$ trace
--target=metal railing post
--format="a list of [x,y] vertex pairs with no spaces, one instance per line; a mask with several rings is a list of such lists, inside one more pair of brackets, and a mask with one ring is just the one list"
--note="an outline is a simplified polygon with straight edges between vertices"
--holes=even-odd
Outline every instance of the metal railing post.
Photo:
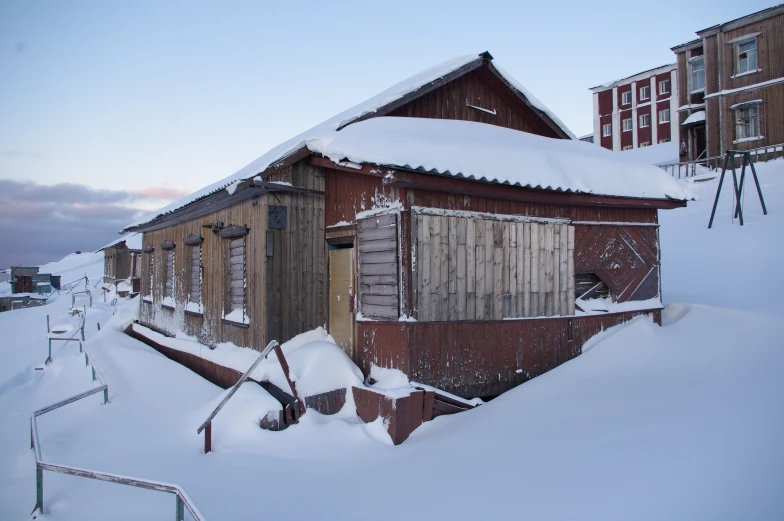
[[48,315],[46,316],[47,326],[47,332],[49,335],[50,331],[50,316]]
[[176,498],[176,521],[184,521],[184,504],[179,494],[175,494]]
[[35,508],[39,509],[42,514],[44,510],[43,501],[43,470],[36,464],[36,504]]

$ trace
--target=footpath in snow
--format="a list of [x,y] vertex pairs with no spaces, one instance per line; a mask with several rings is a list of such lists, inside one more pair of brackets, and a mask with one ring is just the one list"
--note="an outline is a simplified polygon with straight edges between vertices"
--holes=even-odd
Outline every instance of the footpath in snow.
[[[663,328],[641,319],[602,333],[581,356],[472,411],[426,423],[401,446],[391,446],[369,428],[346,417],[328,417],[309,410],[300,424],[278,433],[260,430],[253,391],[241,391],[213,424],[213,453],[205,455],[196,428],[225,392],[120,331],[134,316],[138,301],[123,302],[116,313],[98,299],[87,315],[87,340],[109,386],[111,404],[103,405],[97,395],[42,417],[39,426],[46,460],[177,484],[187,491],[208,520],[233,520],[256,518],[414,520],[496,518],[638,520],[784,519],[784,377],[784,352],[778,325],[784,308],[779,266],[784,252],[784,160],[757,165],[770,215],[762,216],[752,188],[745,197],[745,227],[731,223],[732,190],[726,182],[713,230],[706,229],[717,180],[688,186],[701,197],[684,209],[661,212]],[[0,499],[0,519],[27,520],[35,501],[35,462],[29,447],[29,414],[35,409],[93,386],[76,345],[56,346],[52,364],[36,372],[46,356],[45,314],[63,319],[71,300],[62,298],[49,306],[0,314]],[[46,520],[173,519],[175,502],[170,495],[45,473]]]

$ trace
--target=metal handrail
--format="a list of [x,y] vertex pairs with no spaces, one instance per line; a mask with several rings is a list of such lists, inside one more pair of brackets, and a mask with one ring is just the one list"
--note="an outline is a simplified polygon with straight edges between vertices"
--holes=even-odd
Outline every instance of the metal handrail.
[[244,383],[259,364],[269,353],[273,349],[280,344],[273,339],[265,348],[260,355],[249,368],[234,385],[229,392],[197,430],[198,435],[206,428],[205,437],[205,453],[210,452],[211,446],[211,422],[234,394],[236,393],[240,386]]
[[205,521],[204,517],[184,490],[177,485],[90,470],[71,466],[49,463],[44,461],[41,454],[41,446],[38,432],[37,417],[65,406],[97,393],[103,392],[104,404],[108,403],[108,386],[102,376],[86,344],[84,344],[85,364],[92,366],[92,373],[93,381],[98,381],[100,385],[35,411],[31,414],[31,447],[34,451],[36,463],[36,504],[33,511],[38,510],[43,513],[43,470],[93,479],[164,492],[171,493],[176,496],[176,521],[183,521],[185,507],[196,521]]
[[[675,171],[677,167],[677,178],[686,177],[694,177],[696,174],[696,166],[700,165],[712,170],[718,170],[724,159],[724,155],[714,156],[702,158],[702,153],[697,159],[681,162],[662,164],[656,165],[675,177]],[[749,153],[754,156],[765,154],[765,161],[780,157],[784,157],[784,142],[783,144],[771,145],[750,149]],[[685,167],[686,172],[684,176],[680,175]]]

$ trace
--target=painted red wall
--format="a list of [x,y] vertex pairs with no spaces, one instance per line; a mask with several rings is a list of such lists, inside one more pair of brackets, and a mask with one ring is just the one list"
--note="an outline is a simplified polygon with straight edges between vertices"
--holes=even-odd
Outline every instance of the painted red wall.
[[600,135],[600,145],[605,148],[611,150],[613,146],[613,138],[612,134],[609,136],[604,137],[602,133],[602,129],[605,124],[609,124],[612,125],[612,115],[608,115],[600,117],[600,125],[599,129]]
[[646,142],[650,145],[654,144],[651,141],[652,129],[650,125],[654,124],[652,116],[649,122],[649,126],[643,128],[639,126],[639,121],[641,116],[645,114],[651,115],[651,106],[649,105],[644,107],[637,109],[637,119],[638,131],[637,130],[638,138],[637,143],[639,144]]
[[[656,112],[655,114],[657,127],[657,142],[663,139],[671,139],[671,122],[658,124],[658,111],[670,107],[670,103],[669,99],[657,103]],[[671,109],[670,116],[670,120],[677,118],[677,114],[673,114]]]

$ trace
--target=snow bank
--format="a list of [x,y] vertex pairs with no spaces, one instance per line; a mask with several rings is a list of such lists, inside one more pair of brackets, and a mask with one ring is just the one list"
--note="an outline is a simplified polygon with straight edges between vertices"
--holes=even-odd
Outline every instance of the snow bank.
[[622,158],[650,165],[659,165],[675,163],[679,162],[679,147],[677,142],[671,141],[670,142],[657,144],[645,147],[640,147],[629,150],[618,152]]
[[356,123],[329,137],[307,143],[310,149],[336,162],[345,161],[401,167],[484,181],[539,189],[625,197],[690,200],[694,197],[684,183],[675,180],[659,168],[626,159],[623,155],[581,141],[553,139],[491,125],[467,121],[385,117]]
[[106,249],[114,246],[124,241],[129,249],[136,250],[142,250],[142,241],[143,237],[141,233],[129,233],[119,238],[115,239],[109,243],[97,250],[98,253]]

